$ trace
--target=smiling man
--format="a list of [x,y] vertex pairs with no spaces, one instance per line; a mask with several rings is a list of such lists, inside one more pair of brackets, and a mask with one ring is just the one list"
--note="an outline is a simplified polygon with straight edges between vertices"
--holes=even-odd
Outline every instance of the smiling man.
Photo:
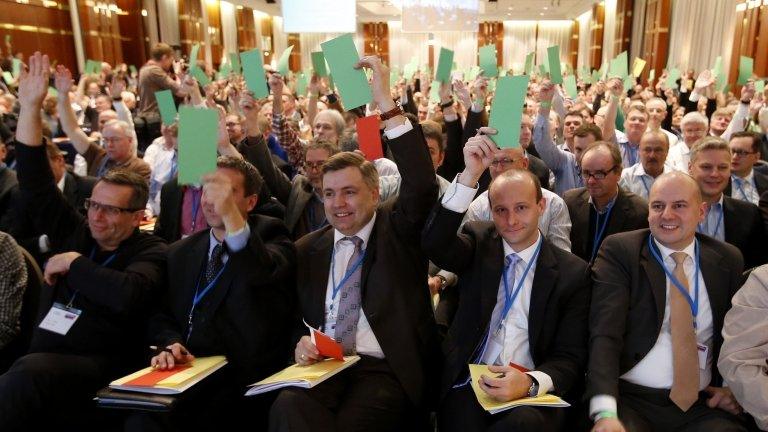
[[761,196],[768,188],[768,175],[765,165],[756,166],[760,156],[760,135],[753,132],[739,132],[732,135],[728,145],[731,150],[731,183],[724,194],[757,205]]
[[29,71],[22,74],[19,86],[21,108],[16,136],[17,159],[21,194],[36,205],[30,207],[31,215],[40,231],[49,236],[53,254],[45,268],[45,285],[41,293],[40,309],[45,315],[34,331],[29,354],[19,359],[0,379],[0,430],[15,430],[22,428],[43,429],[43,423],[55,421],[55,425],[81,429],[92,425],[93,393],[113,379],[139,367],[144,349],[145,323],[151,302],[159,296],[160,283],[164,277],[166,244],[157,237],[139,232],[138,228],[148,198],[148,186],[142,177],[134,172],[117,169],[107,172],[95,185],[90,199],[86,200],[87,218],[83,216],[67,202],[57,187],[43,144],[40,113],[41,104],[48,91],[49,67],[48,57],[37,53],[30,57]]
[[732,297],[739,288],[743,263],[740,253],[736,248],[695,232],[704,217],[705,205],[695,181],[687,174],[676,171],[661,175],[651,187],[648,222],[651,228],[612,235],[605,240],[592,268],[593,286],[590,313],[590,347],[587,394],[590,399],[590,416],[596,422],[592,432],[623,432],[718,431],[743,432],[747,430],[738,414],[742,411],[729,389],[723,385],[715,363],[723,340],[721,335],[722,323]]
[[468,141],[464,149],[465,169],[454,181],[435,208],[423,233],[423,246],[429,257],[440,267],[459,274],[457,311],[444,344],[446,360],[440,387],[440,429],[447,431],[478,431],[503,430],[526,431],[557,431],[563,426],[566,409],[525,407],[493,415],[489,414],[479,406],[469,382],[468,364],[487,364],[491,373],[482,376],[478,383],[482,391],[498,401],[508,401],[550,393],[566,396],[582,374],[587,343],[585,338],[589,289],[585,262],[556,246],[542,235],[539,228],[547,203],[537,178],[526,169],[508,169],[495,175],[487,193],[492,221],[468,221],[457,236],[456,232],[478,188],[477,182],[483,171],[504,155],[487,135],[479,134]]
[[673,170],[665,163],[668,152],[669,144],[667,135],[658,130],[645,132],[641,139],[639,149],[640,161],[631,167],[624,168],[621,174],[620,186],[647,200],[650,188],[657,177],[664,173]]

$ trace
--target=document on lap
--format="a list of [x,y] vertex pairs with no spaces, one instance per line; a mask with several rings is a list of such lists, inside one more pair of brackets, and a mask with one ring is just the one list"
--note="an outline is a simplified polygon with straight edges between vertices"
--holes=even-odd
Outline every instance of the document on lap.
[[[559,397],[551,394],[546,394],[533,398],[527,397],[512,401],[502,402],[495,399],[480,388],[478,382],[482,375],[495,375],[489,370],[487,365],[475,364],[469,364],[469,368],[471,379],[471,385],[478,402],[482,408],[491,414],[495,414],[504,411],[521,406],[552,407],[569,407],[570,405]],[[526,369],[521,366],[510,363],[510,366],[522,371]]]
[[316,346],[320,354],[325,357],[333,358],[339,360],[344,360],[343,349],[340,343],[321,331],[312,327],[304,321],[305,326],[309,329],[312,343]]

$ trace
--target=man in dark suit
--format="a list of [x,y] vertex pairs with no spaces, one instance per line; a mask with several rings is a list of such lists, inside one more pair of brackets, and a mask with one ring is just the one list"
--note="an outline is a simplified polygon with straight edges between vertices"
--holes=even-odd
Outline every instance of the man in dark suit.
[[43,100],[47,94],[50,68],[48,58],[36,53],[29,59],[29,71],[22,74],[19,86],[21,109],[16,137],[17,161],[21,194],[38,205],[32,207],[34,220],[45,222],[39,228],[57,246],[45,269],[45,285],[40,295],[40,322],[33,335],[29,354],[18,359],[0,379],[0,430],[42,429],[42,424],[92,426],[93,394],[112,380],[141,366],[148,307],[159,295],[160,282],[164,275],[166,246],[160,238],[138,232],[148,196],[148,187],[142,176],[130,171],[112,170],[100,179],[87,203],[87,219],[67,203],[56,186],[43,143],[40,113]]
[[755,204],[727,196],[723,193],[731,178],[731,151],[727,143],[720,137],[705,137],[695,143],[690,153],[691,157],[689,169],[691,175],[699,185],[704,201],[707,205],[705,220],[698,226],[698,232],[731,244],[737,247],[743,255],[746,269],[752,268],[768,262],[768,250],[765,246],[768,240],[759,209]]
[[[359,363],[311,389],[290,388],[281,391],[270,413],[270,428],[275,431],[350,430],[395,431],[423,428],[431,393],[431,386],[439,369],[437,332],[426,278],[428,261],[420,249],[420,233],[432,205],[436,201],[438,186],[427,147],[418,125],[411,125],[392,101],[389,92],[389,69],[376,57],[363,57],[357,65],[373,69],[372,88],[374,101],[382,113],[388,145],[399,167],[402,183],[398,198],[379,206],[378,175],[373,165],[357,154],[346,152],[331,157],[323,166],[323,198],[329,226],[303,237],[297,244],[297,284],[300,316],[312,327],[320,328],[340,342],[346,353],[361,356]],[[312,364],[322,359],[309,336],[298,337],[307,330],[298,330],[294,359],[300,365]],[[297,320],[298,328],[306,328]]]
[[[479,135],[468,141],[464,151],[466,168],[448,190],[428,221],[423,234],[423,246],[429,257],[440,266],[459,274],[459,293],[458,309],[444,343],[445,360],[440,396],[440,429],[448,431],[512,430],[517,431],[557,431],[563,426],[565,409],[522,407],[502,414],[490,415],[477,403],[469,381],[467,363],[488,364],[491,372],[502,376],[483,376],[478,383],[479,387],[494,399],[506,401],[549,393],[567,394],[579,380],[587,361],[587,322],[589,298],[589,282],[584,261],[552,244],[539,232],[538,223],[546,205],[537,177],[526,170],[512,169],[496,176],[488,189],[494,222],[467,222],[459,236],[455,234],[476,191],[477,181],[499,152],[489,136]],[[529,371],[524,374],[516,366]]]
[[[230,364],[206,381],[206,393],[185,398],[185,408],[173,413],[173,420],[194,429],[206,426],[215,428],[223,416],[231,418],[243,404],[242,396],[246,385],[268,376],[282,367],[286,356],[290,353],[293,309],[293,292],[287,285],[295,264],[295,249],[281,220],[259,215],[247,216],[256,204],[263,181],[254,167],[242,159],[227,156],[219,158],[216,172],[203,178],[204,190],[201,206],[210,229],[193,235],[173,244],[168,253],[168,290],[166,303],[150,322],[150,333],[154,345],[168,348],[172,352],[162,352],[151,359],[151,365],[161,370],[185,363],[196,356],[225,355]],[[266,427],[266,409],[250,421],[264,422],[260,427]]]
[[14,221],[16,212],[14,210],[18,201],[18,182],[16,173],[4,163],[6,152],[6,144],[0,141],[0,230],[5,231],[11,231]]
[[731,179],[725,191],[725,195],[757,205],[760,197],[768,188],[768,167],[764,162],[757,165],[761,155],[759,149],[760,135],[756,133],[743,131],[732,134],[728,145],[731,151]]
[[[65,154],[53,143],[46,141],[46,151],[55,182],[67,202],[74,208],[85,214],[84,203],[86,199],[90,197],[97,179],[89,176],[81,177],[67,170],[64,158]],[[41,266],[48,256],[52,248],[58,247],[58,245],[50,245],[50,239],[42,231],[36,230],[35,226],[45,225],[46,221],[34,221],[30,215],[35,212],[30,208],[40,203],[30,202],[20,199],[16,212],[14,223],[11,233],[16,239],[19,245],[23,247],[32,254]],[[44,219],[49,216],[43,215]]]
[[659,176],[650,190],[649,229],[617,234],[606,239],[593,266],[593,288],[590,312],[590,347],[587,394],[590,399],[590,414],[595,422],[593,432],[746,431],[737,415],[741,410],[731,392],[724,388],[716,364],[722,342],[721,329],[731,298],[740,287],[743,260],[738,250],[732,246],[696,233],[697,224],[704,218],[705,208],[696,182],[684,173],[676,171]]
[[590,145],[581,155],[581,175],[586,187],[569,190],[563,196],[568,207],[572,224],[571,233],[571,251],[584,260],[591,263],[594,259],[604,238],[612,234],[647,227],[647,202],[642,198],[621,188],[618,184],[622,168],[622,158],[616,146],[605,142],[598,142]]

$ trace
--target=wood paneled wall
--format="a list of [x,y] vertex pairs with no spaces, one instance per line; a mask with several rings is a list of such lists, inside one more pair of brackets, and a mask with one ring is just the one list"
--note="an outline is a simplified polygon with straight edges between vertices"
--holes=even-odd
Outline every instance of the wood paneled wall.
[[[199,0],[179,0],[178,6],[179,16],[179,25],[180,43],[183,53],[188,56],[193,45],[197,43],[204,47],[205,45],[204,30],[202,15],[202,6]],[[198,56],[198,60],[205,60],[205,50],[201,48]]]
[[624,51],[628,51],[630,46],[630,41],[632,33],[633,12],[634,4],[633,0],[617,0],[616,21],[614,32],[614,44],[613,48],[615,55],[617,55]]
[[206,1],[205,2],[208,21],[208,26],[206,30],[208,32],[211,48],[212,62],[213,68],[218,69],[223,57],[225,55],[224,51],[221,20],[220,5],[219,1]]
[[260,22],[262,43],[262,52],[264,64],[270,64],[272,59],[274,56],[274,45],[272,23],[272,17],[263,17]]
[[130,65],[135,65],[138,69],[149,57],[150,48],[148,39],[146,36],[144,28],[144,19],[141,14],[142,6],[140,0],[117,0],[117,5],[127,14],[122,14],[118,16],[123,57],[122,61]]
[[480,22],[477,38],[478,44],[478,65],[479,63],[479,48],[493,43],[496,47],[497,66],[501,66],[504,64],[503,53],[503,45],[504,33],[503,22]]
[[580,23],[579,20],[573,20],[572,29],[569,47],[568,54],[569,52],[568,59],[574,70],[578,69],[578,62],[579,40]]
[[605,14],[605,8],[603,3],[595,3],[592,8],[592,12],[590,22],[590,28],[589,32],[590,36],[589,51],[589,67],[592,69],[598,69],[601,67],[602,59],[602,49]]
[[[293,46],[289,59],[289,70],[293,72],[297,72],[302,69],[300,37],[300,33],[287,33],[287,46]],[[278,55],[282,55],[282,53],[278,53]]]
[[642,81],[646,82],[651,69],[655,70],[655,74],[656,78],[660,77],[662,72],[666,67],[669,43],[669,35],[671,11],[671,0],[647,0],[645,14],[645,26],[644,39],[642,45],[642,57],[648,62],[642,74]]
[[376,55],[380,57],[383,63],[389,64],[388,25],[386,22],[372,22],[363,24],[363,39],[364,51],[361,55]]
[[257,45],[257,37],[261,35],[255,35],[255,22],[253,13],[253,9],[246,7],[237,7],[235,15],[236,19],[238,47],[239,51],[245,51],[254,49]]
[[23,52],[25,57],[38,50],[49,55],[52,60],[64,65],[73,71],[78,71],[71,25],[70,13],[67,3],[58,2],[55,7],[52,3],[47,2],[45,7],[40,0],[29,0],[29,4],[20,4],[12,0],[0,0],[0,43],[0,47],[5,52],[4,39],[5,35],[10,35],[14,52]]
[[104,61],[114,65],[123,61],[122,44],[118,15],[110,8],[111,4],[89,1],[78,2],[80,23],[83,38],[83,42],[86,58]]
[[760,77],[768,76],[768,6],[762,5],[760,6],[736,11],[736,21],[734,38],[729,68],[729,76],[733,89],[737,80],[740,56],[752,57],[754,60],[753,73]]

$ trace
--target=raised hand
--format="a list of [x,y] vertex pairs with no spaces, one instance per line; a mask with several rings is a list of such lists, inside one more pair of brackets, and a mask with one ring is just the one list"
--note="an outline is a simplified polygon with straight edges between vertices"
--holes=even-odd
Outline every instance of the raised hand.
[[488,135],[493,135],[497,133],[495,129],[488,127],[481,127],[476,135],[468,140],[464,147],[463,152],[465,164],[465,168],[460,178],[460,183],[469,187],[474,187],[483,172],[490,166],[497,148],[495,144]]
[[555,85],[550,80],[546,79],[541,83],[539,88],[538,97],[539,102],[543,104],[550,104],[554,96],[555,92]]
[[466,86],[462,80],[458,79],[454,79],[453,83],[454,91],[460,103],[467,109],[469,109],[472,103],[470,91]]
[[611,95],[615,97],[621,97],[624,91],[623,84],[622,80],[618,78],[611,78],[608,82],[608,90]]
[[390,85],[389,68],[383,64],[378,56],[363,56],[354,67],[357,69],[364,67],[371,69],[373,73],[371,77],[371,88],[373,95],[373,99],[379,107],[382,112],[386,112],[395,107],[390,94]]
[[57,65],[54,75],[54,84],[60,98],[69,99],[68,93],[74,84],[71,72],[63,65]]
[[35,52],[29,59],[28,71],[23,69],[19,78],[18,91],[18,97],[20,104],[30,107],[40,107],[46,95],[47,97],[50,72],[50,63],[47,55],[41,55],[40,52]]

